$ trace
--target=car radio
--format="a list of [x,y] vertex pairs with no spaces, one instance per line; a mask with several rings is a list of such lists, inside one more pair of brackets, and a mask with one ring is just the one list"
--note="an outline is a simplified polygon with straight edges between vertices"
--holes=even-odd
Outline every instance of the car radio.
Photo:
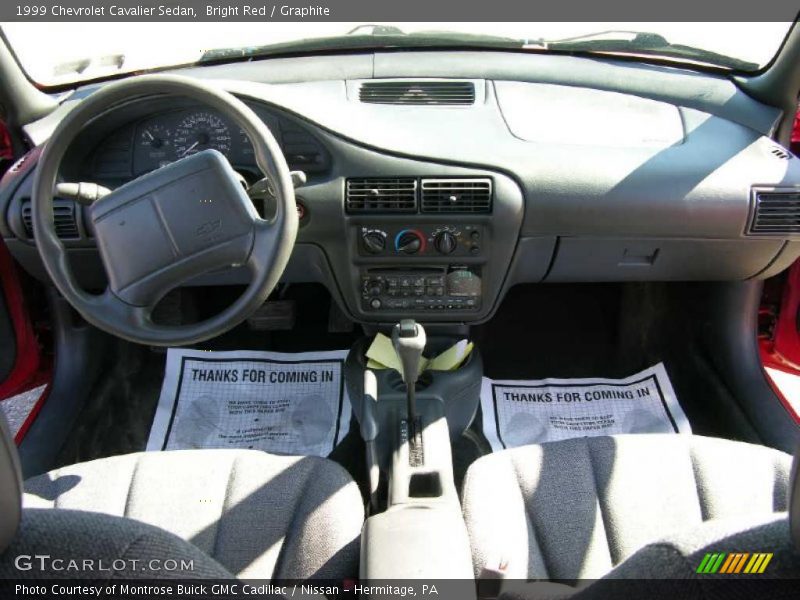
[[481,308],[482,286],[479,267],[462,265],[418,268],[363,268],[360,273],[361,281],[361,302],[364,311],[477,311]]

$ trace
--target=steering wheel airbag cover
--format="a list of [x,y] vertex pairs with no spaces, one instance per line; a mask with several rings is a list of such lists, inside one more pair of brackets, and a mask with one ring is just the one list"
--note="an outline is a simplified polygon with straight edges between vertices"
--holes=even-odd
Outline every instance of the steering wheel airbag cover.
[[116,190],[114,194],[97,202],[91,207],[90,214],[98,247],[109,277],[111,291],[128,304],[147,306],[168,286],[212,270],[245,263],[252,247],[257,212],[225,158],[216,150],[206,150],[150,173]]

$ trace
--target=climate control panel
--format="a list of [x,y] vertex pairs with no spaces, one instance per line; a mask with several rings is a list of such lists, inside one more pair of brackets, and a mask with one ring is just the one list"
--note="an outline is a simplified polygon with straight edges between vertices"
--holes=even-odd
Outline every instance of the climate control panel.
[[484,226],[475,224],[461,225],[446,224],[435,225],[379,227],[361,226],[357,237],[358,253],[362,256],[450,256],[454,257],[465,256],[481,256],[486,240]]

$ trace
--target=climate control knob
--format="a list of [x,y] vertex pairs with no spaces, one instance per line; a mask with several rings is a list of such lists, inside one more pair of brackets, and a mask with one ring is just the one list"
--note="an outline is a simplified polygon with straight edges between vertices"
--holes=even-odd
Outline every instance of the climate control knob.
[[434,246],[439,253],[447,255],[455,251],[457,244],[457,239],[450,231],[442,231],[435,236],[434,241]]
[[383,252],[385,248],[385,241],[386,243],[385,235],[377,231],[368,231],[362,235],[362,241],[364,249],[371,254],[379,254]]
[[395,242],[397,252],[410,255],[418,253],[423,249],[424,243],[424,239],[419,232],[412,230],[404,230],[397,235]]

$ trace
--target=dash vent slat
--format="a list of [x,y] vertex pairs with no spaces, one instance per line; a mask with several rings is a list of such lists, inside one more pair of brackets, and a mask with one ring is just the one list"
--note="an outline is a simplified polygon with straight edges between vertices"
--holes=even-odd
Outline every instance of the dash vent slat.
[[431,213],[487,213],[491,211],[492,203],[492,181],[488,178],[467,178],[463,179],[422,179],[421,202],[422,212]]
[[346,207],[348,212],[355,213],[392,213],[415,212],[417,207],[417,180],[413,178],[360,178],[358,179],[348,179],[346,183]]
[[755,191],[755,212],[750,226],[749,233],[756,234],[800,234],[800,191]]
[[[75,203],[69,200],[55,200],[53,208],[55,229],[57,236],[61,239],[76,239],[80,237],[77,221],[76,207]],[[22,207],[22,219],[25,230],[29,238],[33,238],[32,209],[30,202],[25,202]]]
[[467,81],[408,81],[398,82],[364,82],[359,88],[359,98],[361,102],[366,103],[380,104],[433,106],[438,105],[471,105],[475,103],[475,87],[473,82]]

